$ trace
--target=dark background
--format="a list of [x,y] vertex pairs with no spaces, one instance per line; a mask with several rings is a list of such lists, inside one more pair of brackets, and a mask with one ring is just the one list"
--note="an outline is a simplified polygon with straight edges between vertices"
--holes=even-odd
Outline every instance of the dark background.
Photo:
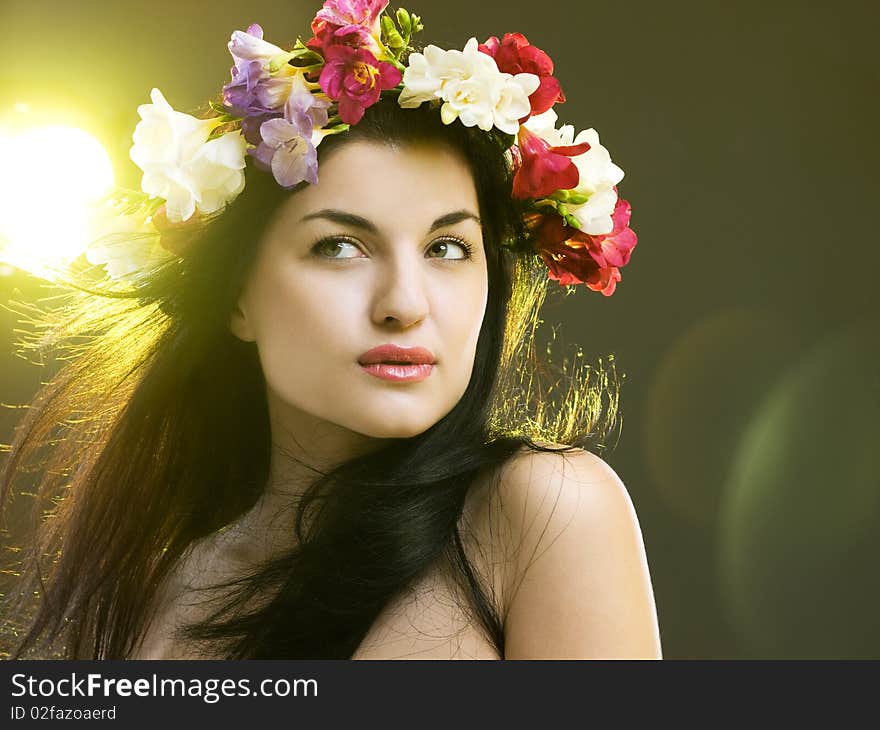
[[[880,489],[877,452],[880,409],[876,216],[880,71],[874,41],[880,13],[873,2],[601,2],[487,3],[423,0],[410,6],[425,21],[424,41],[460,49],[468,38],[519,31],[552,56],[568,101],[557,108],[561,121],[595,129],[626,174],[619,192],[633,204],[632,224],[640,240],[612,298],[583,290],[565,298],[559,289],[548,299],[544,320],[592,359],[612,353],[625,376],[621,404],[624,422],[616,449],[603,455],[626,482],[640,518],[655,590],[665,658],[807,657],[880,657],[880,574],[874,562],[880,546]],[[34,120],[83,126],[102,141],[112,156],[118,183],[137,188],[140,173],[127,156],[139,105],[157,85],[176,109],[194,109],[225,83],[231,62],[225,45],[231,31],[259,21],[270,41],[283,46],[307,31],[319,2],[97,2],[39,3],[0,1],[0,123],[24,100]],[[0,309],[0,402],[26,403],[43,374],[12,354],[16,316]],[[0,301],[40,293],[35,281],[8,269],[0,279]],[[0,414],[0,441],[7,442],[19,410]]]

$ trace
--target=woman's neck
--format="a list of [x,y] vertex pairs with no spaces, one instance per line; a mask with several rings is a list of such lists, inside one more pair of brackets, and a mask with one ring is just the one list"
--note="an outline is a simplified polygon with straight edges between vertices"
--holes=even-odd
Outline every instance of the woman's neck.
[[269,475],[265,489],[252,508],[216,533],[214,541],[218,559],[227,560],[234,564],[255,564],[276,556],[296,546],[295,519],[297,506],[303,494],[316,480],[346,459],[365,453],[376,447],[379,440],[362,438],[349,440],[345,447],[337,440],[335,449],[330,449],[327,440],[322,441],[323,447],[307,454],[305,449],[311,441],[296,439],[299,446],[295,449],[286,444],[273,443],[270,462]]

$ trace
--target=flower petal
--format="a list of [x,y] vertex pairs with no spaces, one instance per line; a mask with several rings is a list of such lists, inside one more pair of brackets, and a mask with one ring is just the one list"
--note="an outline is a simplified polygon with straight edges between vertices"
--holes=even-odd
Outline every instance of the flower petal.
[[276,150],[271,162],[272,171],[277,181],[284,187],[292,187],[305,180],[313,184],[317,182],[317,157],[315,148],[305,139],[299,138],[293,142],[285,145]]

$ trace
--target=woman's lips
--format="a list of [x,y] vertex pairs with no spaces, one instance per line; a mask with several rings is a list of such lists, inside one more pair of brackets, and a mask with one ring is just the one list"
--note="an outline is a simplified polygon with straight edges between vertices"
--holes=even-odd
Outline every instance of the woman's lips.
[[422,380],[430,376],[436,363],[433,353],[426,348],[418,346],[404,346],[393,343],[385,343],[363,353],[359,359],[359,364],[363,370],[375,377],[394,382],[414,382]]
[[373,348],[361,355],[358,360],[361,365],[378,364],[435,364],[435,358],[432,352],[426,348],[418,346],[404,346],[391,343],[386,343]]
[[364,371],[378,378],[391,381],[402,382],[413,382],[423,380],[431,375],[434,365],[432,364],[403,364],[381,363],[373,363],[360,366]]

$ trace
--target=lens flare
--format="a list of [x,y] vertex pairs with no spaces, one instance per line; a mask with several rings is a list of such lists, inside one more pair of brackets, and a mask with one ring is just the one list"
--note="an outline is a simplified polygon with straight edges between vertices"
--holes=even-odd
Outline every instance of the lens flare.
[[109,191],[114,181],[113,169],[108,154],[98,140],[82,129],[64,126],[48,126],[25,130],[14,134],[0,131],[0,159],[4,160],[0,173],[0,259],[25,270],[45,275],[46,270],[63,265],[80,255],[91,236],[89,225],[89,205]]

